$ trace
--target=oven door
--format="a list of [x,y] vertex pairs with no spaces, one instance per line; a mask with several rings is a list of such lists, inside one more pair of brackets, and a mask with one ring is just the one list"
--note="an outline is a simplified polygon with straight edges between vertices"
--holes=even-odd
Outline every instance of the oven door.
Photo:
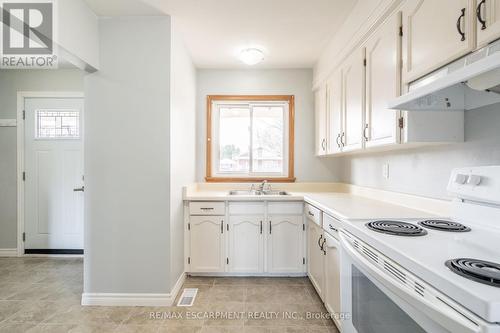
[[[417,294],[405,289],[395,278],[365,257],[353,245],[353,237],[342,231],[340,235],[341,243],[341,308],[345,318],[342,324],[344,333],[422,333],[429,332],[436,333],[447,332],[460,333],[485,332],[489,329],[485,330],[444,303],[440,306],[430,302]],[[359,247],[360,241],[356,239],[355,243]]]

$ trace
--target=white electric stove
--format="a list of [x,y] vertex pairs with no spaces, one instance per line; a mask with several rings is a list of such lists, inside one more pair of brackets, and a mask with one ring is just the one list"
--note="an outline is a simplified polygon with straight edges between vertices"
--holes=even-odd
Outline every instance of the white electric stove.
[[341,237],[341,256],[342,312],[350,313],[351,317],[343,325],[343,331],[360,333],[423,332],[500,332],[500,166],[457,169],[453,171],[448,187],[449,193],[455,196],[451,217],[431,219],[352,220],[345,224]]

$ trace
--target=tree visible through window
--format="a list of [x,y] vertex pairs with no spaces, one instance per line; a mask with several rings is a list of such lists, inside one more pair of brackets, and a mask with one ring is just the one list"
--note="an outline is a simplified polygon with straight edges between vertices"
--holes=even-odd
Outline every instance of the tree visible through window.
[[293,104],[293,96],[243,96],[221,96],[217,98],[209,97],[209,108],[208,112],[209,130],[207,153],[207,180],[212,181],[240,178],[244,180],[267,179],[271,180],[276,179],[291,181],[293,177],[293,129]]

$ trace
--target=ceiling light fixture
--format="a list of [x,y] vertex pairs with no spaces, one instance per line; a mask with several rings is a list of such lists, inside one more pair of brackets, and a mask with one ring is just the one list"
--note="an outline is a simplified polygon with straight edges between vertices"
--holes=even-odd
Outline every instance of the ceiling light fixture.
[[259,63],[264,60],[264,55],[262,51],[256,48],[249,48],[242,50],[240,53],[239,59],[244,63],[248,65],[254,65]]

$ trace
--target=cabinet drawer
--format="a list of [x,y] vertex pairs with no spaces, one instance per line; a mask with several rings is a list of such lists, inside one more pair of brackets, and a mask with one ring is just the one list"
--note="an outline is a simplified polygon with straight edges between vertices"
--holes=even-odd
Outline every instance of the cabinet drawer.
[[322,222],[321,211],[317,208],[309,204],[305,204],[305,213],[308,220],[312,221],[321,227],[322,227]]
[[341,222],[335,218],[324,213],[323,214],[323,229],[328,233],[335,236],[336,237],[338,237],[338,231],[340,230],[341,226]]
[[189,206],[190,215],[225,215],[225,203],[223,202],[191,202],[190,201]]
[[271,215],[302,215],[303,213],[303,203],[301,202],[269,202],[268,205],[268,214]]
[[229,214],[232,215],[264,215],[265,211],[265,204],[262,202],[230,202],[229,205]]

